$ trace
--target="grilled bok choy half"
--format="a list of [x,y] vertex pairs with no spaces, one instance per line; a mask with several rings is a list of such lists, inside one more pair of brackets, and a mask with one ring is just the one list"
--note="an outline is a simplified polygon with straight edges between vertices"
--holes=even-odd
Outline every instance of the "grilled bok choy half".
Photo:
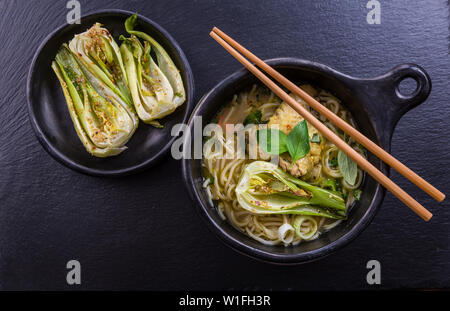
[[346,214],[346,206],[344,200],[341,195],[336,192],[326,190],[309,184],[301,180],[290,175],[273,163],[262,161],[256,161],[249,164],[245,167],[239,180],[236,189],[237,200],[244,209],[256,214],[292,214],[318,216],[336,219],[344,219]]
[[80,139],[88,152],[97,157],[105,157],[117,155],[126,149],[124,145],[130,138],[136,129],[139,121],[132,107],[128,104],[98,76],[90,73],[70,50],[66,43],[64,44],[56,55],[55,61],[52,62],[52,67],[56,74],[60,82],[75,129]]
[[[163,47],[155,40],[147,34],[133,30],[137,22],[137,16],[133,15],[126,20],[125,25],[126,31],[132,36],[129,38],[120,37],[123,42],[120,48],[124,62],[125,68],[130,89],[135,108],[140,119],[146,123],[158,126],[159,124],[156,120],[164,117],[168,115],[185,102],[186,96],[181,75],[170,57]],[[143,45],[138,38],[143,39]]]
[[90,29],[83,33],[75,35],[68,45],[70,49],[90,72],[97,77],[125,102],[132,107],[132,100],[122,58],[119,47],[107,29],[101,27],[101,24],[95,23]]

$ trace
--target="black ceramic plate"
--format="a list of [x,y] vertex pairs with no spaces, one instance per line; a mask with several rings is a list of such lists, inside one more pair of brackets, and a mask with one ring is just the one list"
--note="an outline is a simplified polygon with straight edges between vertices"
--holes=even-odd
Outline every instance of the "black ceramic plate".
[[121,10],[109,10],[94,13],[82,18],[81,24],[65,25],[56,30],[45,39],[35,54],[29,73],[27,84],[27,91],[29,114],[32,125],[39,140],[46,150],[58,161],[71,168],[87,174],[105,176],[117,176],[135,173],[151,166],[167,152],[175,138],[171,136],[171,129],[174,124],[186,122],[193,104],[194,85],[192,72],[185,56],[177,43],[162,27],[145,17],[138,15],[138,29],[147,33],[157,40],[167,51],[178,68],[182,76],[187,96],[187,101],[172,114],[162,119],[163,129],[157,129],[140,122],[138,129],[127,144],[128,149],[116,157],[104,158],[96,158],[87,152],[78,137],[72,123],[61,88],[55,74],[51,68],[51,63],[61,45],[73,38],[75,34],[83,32],[89,28],[96,22],[100,22],[108,29],[119,44],[118,38],[121,34],[126,35],[124,24],[126,18],[135,13]]

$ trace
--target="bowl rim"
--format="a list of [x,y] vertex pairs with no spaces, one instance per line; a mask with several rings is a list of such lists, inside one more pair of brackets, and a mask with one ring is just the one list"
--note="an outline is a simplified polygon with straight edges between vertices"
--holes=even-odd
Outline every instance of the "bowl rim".
[[[26,93],[29,119],[35,134],[43,148],[56,160],[67,167],[82,173],[94,176],[122,176],[129,175],[144,171],[159,162],[168,152],[172,144],[177,138],[177,136],[172,136],[155,155],[136,165],[132,165],[126,168],[119,169],[103,170],[90,168],[78,163],[57,150],[43,132],[40,127],[35,114],[33,106],[34,99],[32,97],[32,83],[35,79],[37,73],[35,69],[36,63],[43,49],[58,33],[66,28],[71,26],[71,24],[65,23],[57,28],[45,37],[38,47],[35,52],[28,72],[27,79]],[[81,16],[80,20],[97,15],[110,14],[119,14],[131,16],[137,14],[139,20],[144,22],[152,27],[164,37],[172,46],[184,67],[184,71],[186,75],[186,82],[187,96],[185,104],[186,110],[181,123],[186,123],[190,115],[193,108],[195,87],[193,73],[187,58],[177,41],[161,26],[152,20],[140,14],[125,10],[119,9],[103,9],[93,11],[85,15]]]
[[[188,159],[182,158],[182,172],[185,186],[190,197],[202,219],[206,222],[209,229],[223,242],[234,250],[249,257],[268,263],[284,265],[294,265],[306,263],[321,259],[335,252],[339,249],[347,245],[357,237],[372,221],[379,209],[384,198],[385,190],[380,184],[377,184],[373,197],[366,211],[359,221],[347,232],[334,241],[324,246],[310,251],[293,254],[276,254],[257,248],[252,247],[228,234],[222,227],[220,223],[216,222],[206,210],[211,208],[204,205],[201,199],[201,195],[197,192],[194,186],[195,181],[191,173],[192,169],[191,162],[194,159]],[[334,77],[343,82],[348,81],[359,80],[358,79],[342,73],[326,65],[319,63],[298,58],[287,57],[264,60],[267,64],[275,67],[292,66],[302,69],[313,69]],[[202,97],[194,108],[188,122],[188,127],[191,127],[192,121],[202,107],[216,96],[219,91],[228,85],[251,74],[247,69],[243,68],[238,70],[226,77],[214,86]],[[389,169],[384,162],[380,161],[380,169],[384,174],[389,174]],[[191,138],[186,137],[185,141]]]

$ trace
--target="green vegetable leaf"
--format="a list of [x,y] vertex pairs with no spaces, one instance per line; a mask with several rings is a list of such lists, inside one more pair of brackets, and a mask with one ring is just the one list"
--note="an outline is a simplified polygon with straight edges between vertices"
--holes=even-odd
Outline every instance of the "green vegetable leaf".
[[75,35],[73,39],[69,42],[68,46],[72,53],[76,56],[78,61],[83,65],[83,68],[88,70],[90,74],[86,73],[89,79],[92,74],[110,89],[131,107],[132,105],[132,100],[127,78],[122,58],[119,47],[112,36],[106,28],[103,28],[101,24],[97,23],[85,32]]
[[312,143],[316,143],[320,144],[321,142],[321,138],[319,134],[318,133],[314,133],[312,137],[311,136],[311,141]]
[[69,48],[67,44],[63,44],[52,63],[52,67],[60,83],[73,124],[80,140],[88,152],[97,157],[107,157],[116,155],[124,151],[126,148],[125,144],[133,134],[138,125],[138,119],[131,107],[117,94],[111,89],[97,76],[89,72],[77,56]]
[[345,218],[346,212],[346,206],[341,194],[312,185],[292,176],[284,171],[275,164],[263,161],[254,161],[245,167],[239,179],[236,189],[237,200],[243,208],[255,214],[291,214],[320,216],[329,218],[340,219]]
[[[186,101],[186,94],[182,78],[178,69],[167,52],[157,41],[147,34],[143,32],[135,30],[139,23],[136,14],[129,17],[125,23],[125,29],[132,36],[129,38],[120,38],[124,41],[120,50],[124,60],[124,65],[131,93],[132,100],[139,118],[146,123],[151,124],[155,120],[160,119],[172,113],[181,105]],[[156,56],[156,58],[151,56],[150,51]],[[143,40],[143,44],[139,41],[138,37]]]
[[260,110],[254,110],[247,116],[243,123],[244,126],[250,124],[260,124],[262,123],[261,118],[262,118],[262,114]]
[[297,124],[289,134],[287,140],[287,148],[291,156],[293,162],[294,162],[308,154],[310,150],[309,137],[307,124],[305,119]]
[[320,185],[321,187],[325,189],[329,189],[333,191],[337,191],[337,188],[336,183],[334,179],[327,179],[323,181],[322,181]]
[[125,28],[128,33],[136,36],[147,42],[152,48],[152,50],[155,54],[157,59],[157,63],[152,64],[152,72],[157,66],[159,76],[165,75],[173,90],[173,94],[176,96],[172,99],[172,104],[170,110],[166,109],[161,109],[165,112],[157,118],[160,118],[166,115],[185,102],[186,98],[186,93],[181,75],[178,69],[167,52],[156,40],[146,33],[134,29],[139,24],[137,15],[135,14],[126,19]]
[[342,183],[340,179],[336,179],[335,181],[336,185],[336,191],[341,192],[342,192]]
[[137,13],[127,18],[127,20],[125,22],[125,26],[126,30],[128,33],[132,32],[137,24]]
[[360,199],[360,198],[362,191],[359,189],[357,189],[353,191],[353,195],[355,199],[355,200],[359,201]]
[[287,151],[287,143],[288,136],[281,131],[274,129],[262,129],[257,131],[257,139],[259,144],[263,151],[269,154],[276,155],[282,154]]
[[161,124],[160,123],[160,122],[156,120],[151,120],[153,121],[148,122],[148,124],[156,128],[159,128],[160,129],[165,127]]
[[339,168],[344,178],[344,179],[348,184],[353,185],[355,184],[357,176],[357,164],[343,152],[339,149],[338,156],[338,162]]
[[328,161],[330,166],[333,167],[339,166],[338,165],[338,163],[337,158],[332,158],[332,159]]
[[341,195],[343,195],[343,199],[346,200],[347,200],[348,196],[348,193],[346,192]]
[[217,124],[218,122],[218,116],[216,115],[211,121],[211,123]]

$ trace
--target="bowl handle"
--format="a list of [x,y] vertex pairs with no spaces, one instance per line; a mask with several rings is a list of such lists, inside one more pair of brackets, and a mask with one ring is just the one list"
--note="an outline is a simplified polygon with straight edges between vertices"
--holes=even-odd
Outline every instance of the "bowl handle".
[[[396,125],[400,118],[408,111],[425,101],[431,92],[432,85],[430,77],[422,67],[414,64],[403,64],[395,67],[385,74],[371,79],[364,79],[360,80],[362,86],[365,94],[370,100],[370,109],[376,120],[376,127],[386,134],[384,138],[386,144],[390,145],[390,139]],[[416,88],[412,93],[407,95],[401,93],[399,87],[401,82],[407,78],[411,78],[415,80],[417,84]]]
[[[394,117],[398,117],[396,121],[408,111],[425,101],[431,92],[432,85],[430,77],[422,67],[414,64],[404,64],[397,66],[383,76],[379,77],[381,84],[380,86],[389,99],[393,109]],[[407,78],[411,78],[415,80],[417,84],[416,89],[410,94],[402,94],[399,88],[401,82]]]

